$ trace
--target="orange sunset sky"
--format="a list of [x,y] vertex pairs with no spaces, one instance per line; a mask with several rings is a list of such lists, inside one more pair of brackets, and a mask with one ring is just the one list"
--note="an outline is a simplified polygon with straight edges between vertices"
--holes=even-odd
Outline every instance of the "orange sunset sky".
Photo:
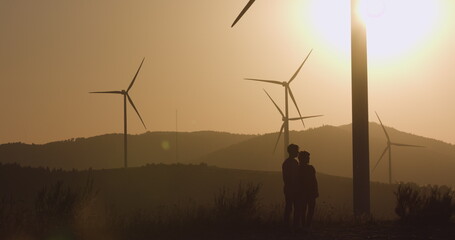
[[[280,115],[261,89],[266,89],[277,102],[284,107],[284,90],[281,86],[244,81],[245,77],[281,80],[288,80],[312,48],[312,54],[291,86],[303,115],[323,114],[324,117],[306,120],[306,128],[327,125],[343,125],[351,122],[350,27],[350,0],[258,0],[233,29],[229,26],[244,6],[247,0],[19,0],[0,0],[0,143],[14,142],[41,143],[71,138],[123,132],[123,100],[120,95],[88,95],[88,91],[119,90],[127,88],[142,58],[147,58],[130,94],[150,131],[175,131],[175,113],[178,108],[178,131],[210,130],[258,134],[278,131],[281,125]],[[455,144],[455,0],[366,0],[362,13],[368,28],[370,121],[378,122],[373,111],[378,112],[386,126]],[[146,132],[132,108],[128,108],[128,131],[133,134]],[[301,124],[294,122],[290,124],[290,130],[304,130]],[[290,107],[292,116],[297,116],[296,108]]]

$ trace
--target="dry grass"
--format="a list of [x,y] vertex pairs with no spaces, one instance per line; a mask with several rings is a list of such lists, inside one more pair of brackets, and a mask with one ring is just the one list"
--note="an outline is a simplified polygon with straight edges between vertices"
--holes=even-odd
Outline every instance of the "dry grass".
[[419,186],[409,183],[407,184],[399,184],[397,190],[395,193],[397,200],[397,205],[395,209],[396,214],[399,216],[402,222],[417,225],[434,225],[449,224],[453,214],[455,211],[455,203],[454,201],[455,193],[452,189],[445,186]]
[[[35,205],[28,207],[7,197],[1,198],[0,213],[0,239],[112,239],[116,240],[129,239],[264,239],[299,239],[303,236],[312,239],[420,239],[419,236],[446,239],[455,236],[452,226],[447,227],[425,228],[399,225],[394,222],[375,219],[371,216],[354,218],[349,207],[345,206],[337,207],[325,202],[318,202],[313,227],[310,232],[295,233],[282,225],[283,205],[279,203],[264,205],[260,198],[261,184],[240,184],[233,188],[223,187],[214,193],[212,201],[206,204],[190,201],[177,204],[170,204],[148,209],[138,209],[127,212],[117,211],[115,207],[107,204],[105,200],[98,198],[98,193],[93,187],[93,178],[89,176],[85,185],[78,187],[70,187],[62,182],[43,187],[35,197]],[[415,189],[402,185],[397,189],[397,212],[414,213],[429,214],[438,219],[442,216],[434,213],[438,212],[447,214],[446,203],[453,198],[453,191],[443,187],[431,187]],[[432,211],[418,210],[423,206]],[[406,238],[417,234],[415,238]]]

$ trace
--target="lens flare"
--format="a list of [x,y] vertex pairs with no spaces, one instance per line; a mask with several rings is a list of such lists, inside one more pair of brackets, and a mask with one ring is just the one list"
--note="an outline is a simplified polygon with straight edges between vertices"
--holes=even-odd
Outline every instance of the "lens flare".
[[161,145],[162,149],[166,151],[170,150],[171,146],[169,141],[165,140],[164,139],[161,143]]

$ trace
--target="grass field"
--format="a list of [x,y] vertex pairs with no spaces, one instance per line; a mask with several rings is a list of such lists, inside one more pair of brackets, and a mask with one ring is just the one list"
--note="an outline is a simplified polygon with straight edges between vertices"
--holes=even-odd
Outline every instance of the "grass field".
[[135,168],[89,171],[63,171],[21,167],[17,165],[1,165],[0,172],[2,194],[0,212],[0,239],[262,239],[368,239],[451,239],[454,235],[453,224],[445,225],[417,227],[397,222],[398,217],[394,213],[396,202],[394,194],[396,185],[372,183],[372,216],[356,219],[352,218],[351,179],[318,174],[320,188],[321,196],[318,200],[314,226],[308,231],[292,231],[282,225],[282,215],[283,203],[281,174],[277,172],[266,172],[224,169],[203,165],[164,165],[160,164]]

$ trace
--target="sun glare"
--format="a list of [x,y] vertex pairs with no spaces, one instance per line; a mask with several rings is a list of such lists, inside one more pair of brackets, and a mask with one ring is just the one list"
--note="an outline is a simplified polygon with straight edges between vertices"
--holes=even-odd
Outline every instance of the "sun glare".
[[385,60],[406,55],[418,50],[424,49],[425,44],[429,41],[437,28],[438,10],[438,0],[363,0],[359,10],[361,16],[367,27],[368,45],[369,55],[380,60]]
[[[363,0],[358,10],[367,27],[368,47],[368,55],[370,60],[389,61],[398,58],[409,57],[415,52],[424,49],[429,40],[437,33],[441,1],[439,0]],[[320,40],[339,51],[349,54],[350,50],[350,0],[313,0],[310,5],[311,23]]]

